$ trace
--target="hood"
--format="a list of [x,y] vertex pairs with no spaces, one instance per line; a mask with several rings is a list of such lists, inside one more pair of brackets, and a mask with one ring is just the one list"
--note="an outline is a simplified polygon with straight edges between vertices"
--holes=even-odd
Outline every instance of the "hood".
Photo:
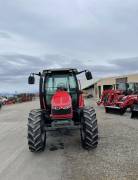
[[52,107],[59,109],[57,108],[62,109],[63,109],[68,107],[69,109],[72,105],[72,100],[70,94],[66,91],[56,91],[52,98],[51,103],[52,103]]

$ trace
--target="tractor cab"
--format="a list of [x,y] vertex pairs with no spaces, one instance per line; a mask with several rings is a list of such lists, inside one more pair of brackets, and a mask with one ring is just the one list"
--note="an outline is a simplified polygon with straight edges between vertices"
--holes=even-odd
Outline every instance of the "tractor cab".
[[136,94],[134,93],[138,92],[138,83],[134,83],[132,82],[130,83],[119,83],[116,85],[116,89],[120,91],[122,91],[123,94],[127,95]]
[[138,83],[128,83],[128,91],[132,91],[134,93],[132,94],[138,93]]
[[41,109],[44,109],[51,110],[51,101],[53,96],[56,92],[60,90],[65,91],[71,96],[73,109],[75,109],[79,107],[79,104],[81,104],[80,99],[83,99],[79,97],[82,96],[82,93],[80,89],[78,80],[77,79],[77,75],[78,75],[84,72],[87,80],[91,80],[92,79],[92,75],[90,71],[85,70],[80,72],[76,69],[52,69],[48,70],[45,70],[41,73],[36,74],[32,72],[28,79],[28,83],[30,84],[34,84],[35,82],[34,74],[40,76],[39,90],[40,100],[40,105]]
[[51,73],[46,73],[45,76],[44,87],[45,97],[44,97],[46,101],[45,100],[47,107],[51,108],[51,100],[53,96],[56,92],[63,91],[65,91],[70,94],[71,98],[72,98],[72,102],[73,106],[77,107],[77,95],[79,91],[78,83],[76,79],[74,74],[73,73],[59,72],[49,72]]

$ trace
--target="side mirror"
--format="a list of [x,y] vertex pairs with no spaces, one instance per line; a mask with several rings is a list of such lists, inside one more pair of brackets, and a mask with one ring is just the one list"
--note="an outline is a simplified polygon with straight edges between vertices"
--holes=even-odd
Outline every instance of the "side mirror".
[[89,80],[93,79],[92,76],[91,72],[90,71],[86,71],[85,74],[87,80]]
[[28,84],[35,84],[35,78],[33,74],[31,74],[28,79]]

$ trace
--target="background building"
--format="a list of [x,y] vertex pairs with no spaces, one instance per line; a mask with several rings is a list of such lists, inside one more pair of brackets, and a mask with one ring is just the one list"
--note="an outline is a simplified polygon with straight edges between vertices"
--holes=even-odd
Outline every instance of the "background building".
[[111,77],[103,78],[95,82],[94,82],[90,85],[84,88],[83,89],[84,93],[87,94],[92,94],[94,97],[99,98],[100,98],[103,91],[103,90],[112,89],[116,89],[116,84],[121,83],[132,83],[130,82],[134,83],[134,82],[138,83],[138,73],[136,74],[132,74],[120,76]]

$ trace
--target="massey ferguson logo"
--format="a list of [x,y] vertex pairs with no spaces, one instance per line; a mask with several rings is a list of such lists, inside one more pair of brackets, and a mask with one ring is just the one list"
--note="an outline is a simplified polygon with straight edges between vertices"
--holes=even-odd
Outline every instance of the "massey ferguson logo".
[[63,106],[61,107],[57,106],[52,108],[56,110],[61,110],[61,109],[65,110],[66,109],[70,109],[72,107],[70,106]]

